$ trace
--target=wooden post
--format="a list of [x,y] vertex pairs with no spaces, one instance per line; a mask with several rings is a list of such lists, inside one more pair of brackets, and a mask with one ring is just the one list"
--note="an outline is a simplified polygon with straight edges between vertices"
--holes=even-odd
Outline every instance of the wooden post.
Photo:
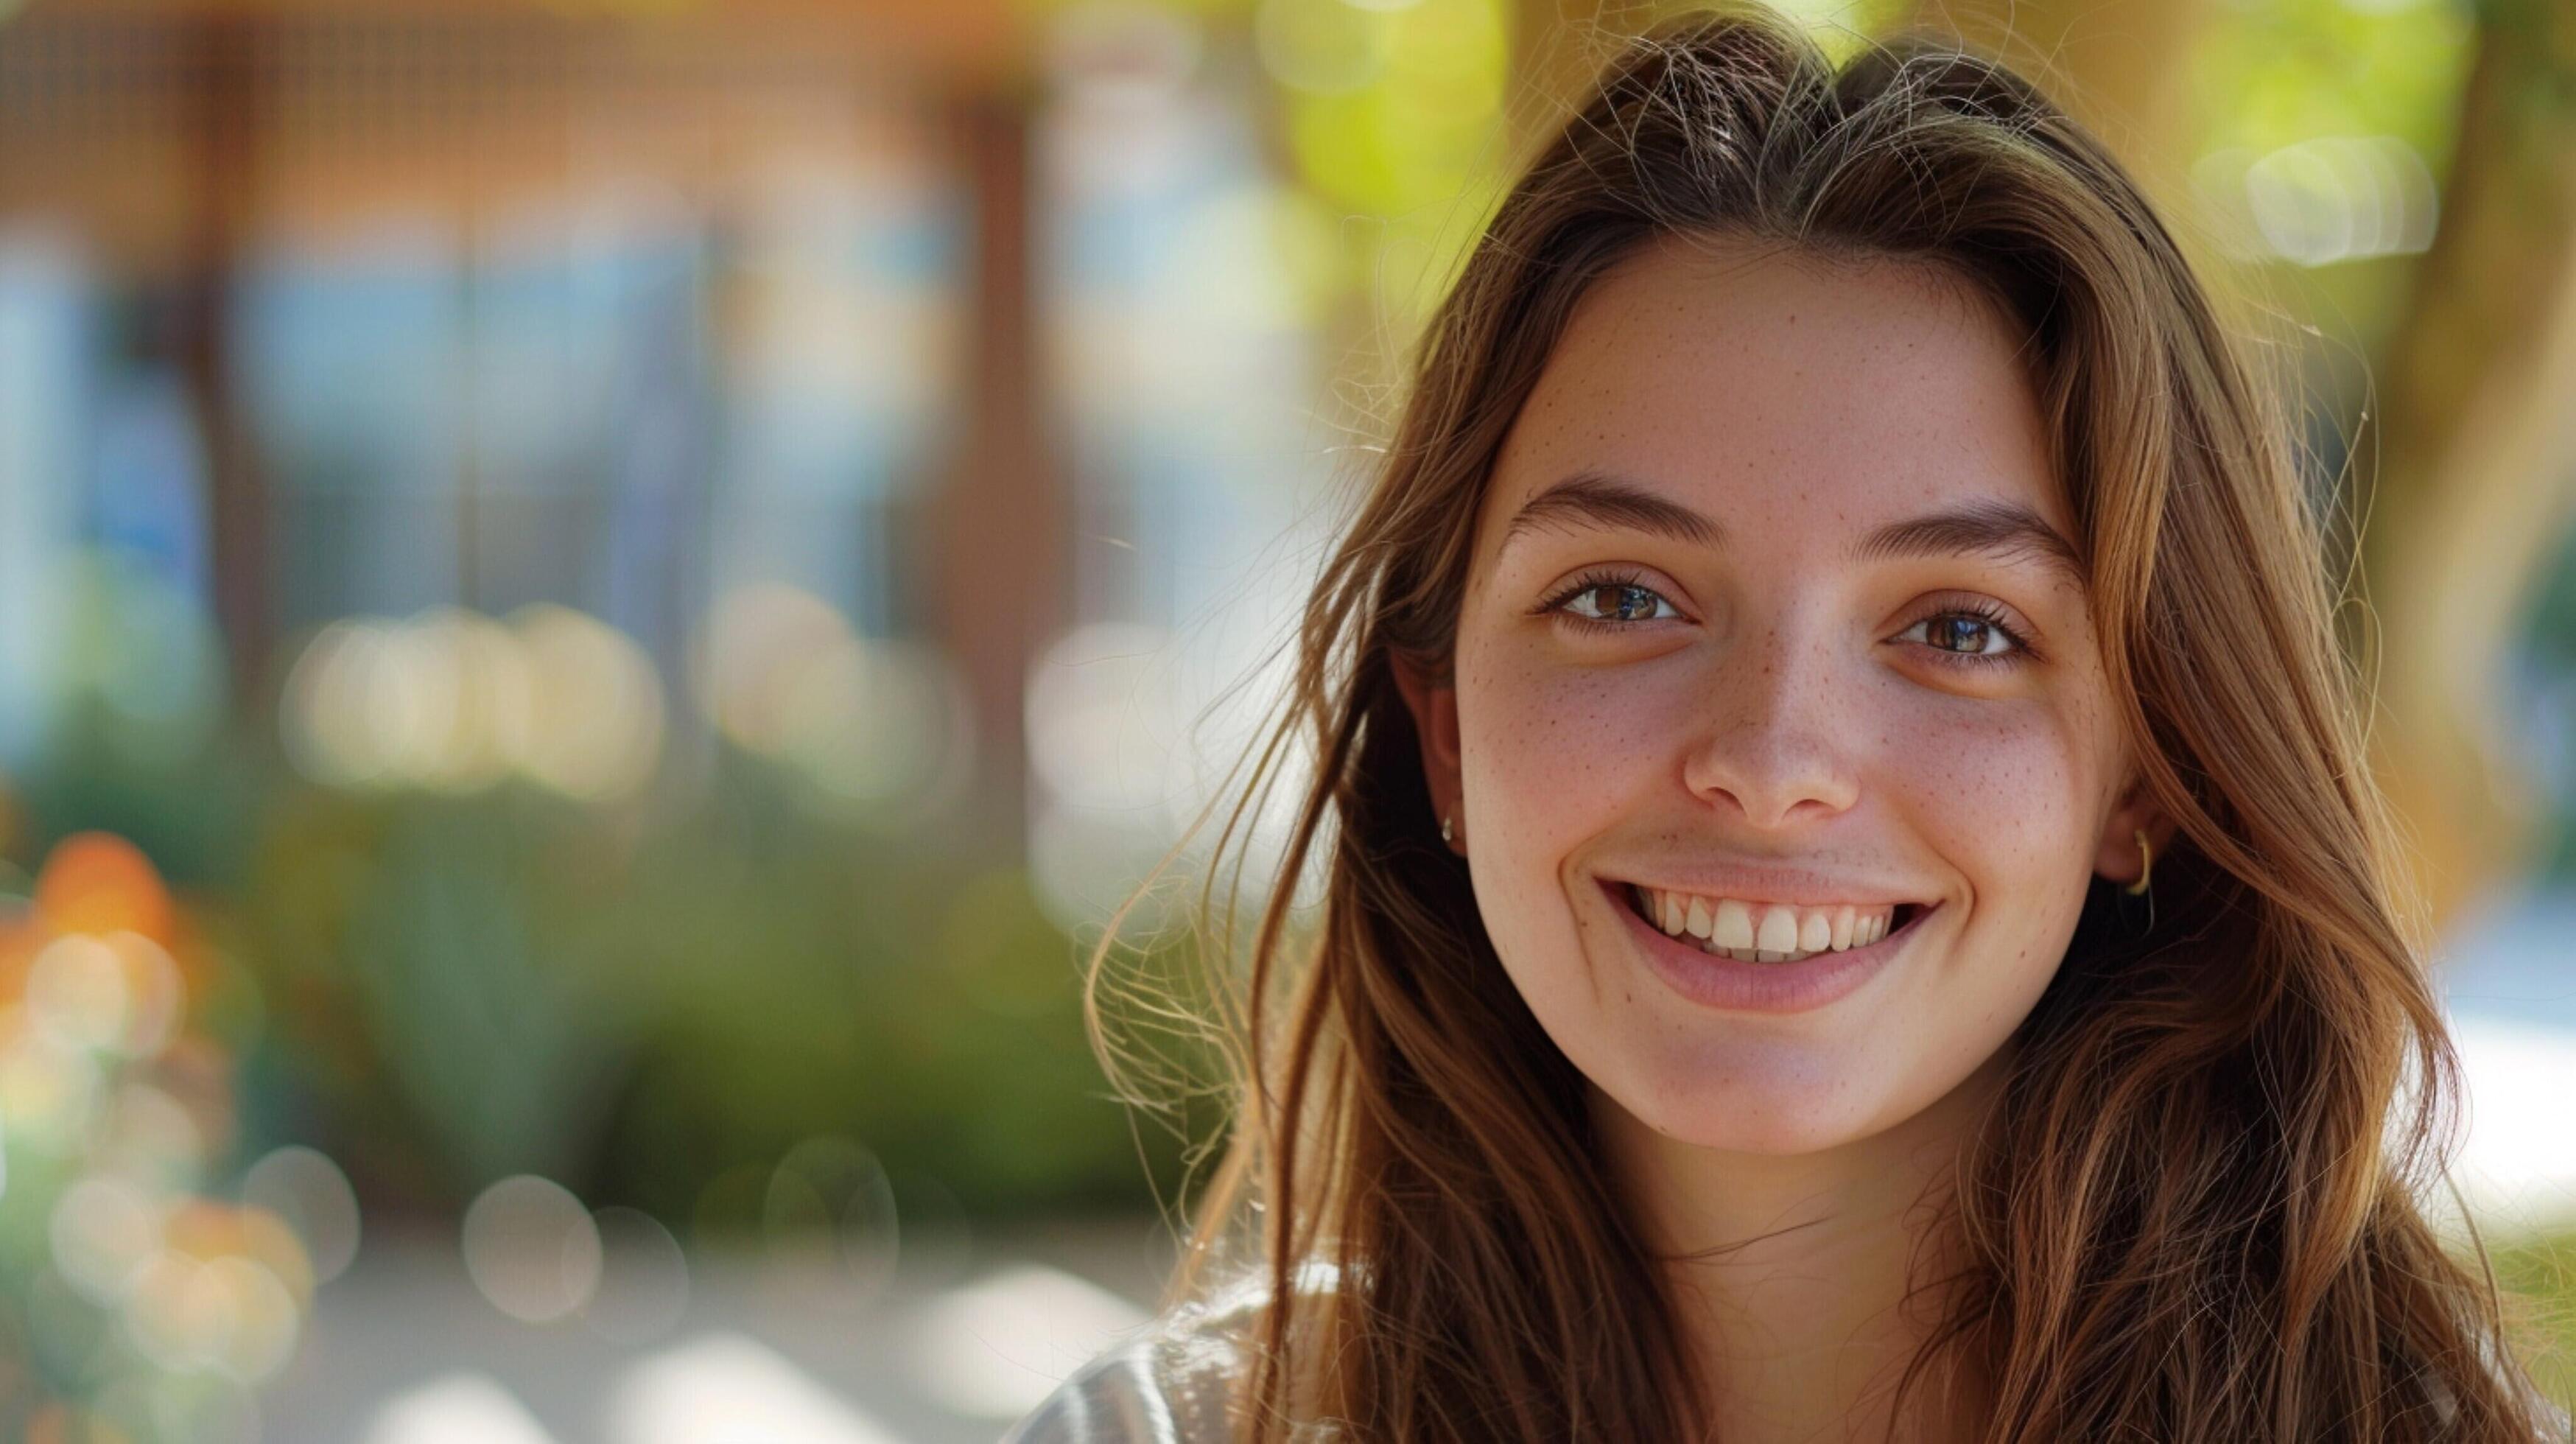
[[179,359],[206,457],[214,612],[223,635],[235,705],[252,703],[263,683],[274,629],[270,602],[269,501],[265,481],[232,379],[230,309],[244,226],[257,178],[255,64],[261,21],[252,14],[210,12],[189,21],[187,122],[181,130],[194,151],[187,235],[179,252],[177,322]]
[[924,621],[962,671],[975,714],[976,785],[963,821],[970,843],[1016,857],[1023,848],[1029,806],[1025,701],[1028,670],[1039,649],[1071,622],[1070,502],[1046,421],[1034,296],[1030,98],[1015,85],[969,92],[953,108],[951,132],[971,193],[973,224],[962,415],[954,458],[931,508],[928,560],[910,568],[902,610]]

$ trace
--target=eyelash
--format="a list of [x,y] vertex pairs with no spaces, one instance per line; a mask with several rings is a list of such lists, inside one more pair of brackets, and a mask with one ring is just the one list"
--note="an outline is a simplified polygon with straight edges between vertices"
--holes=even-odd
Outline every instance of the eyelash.
[[2029,641],[2009,622],[2000,606],[1990,601],[1979,600],[1949,605],[1929,614],[1907,628],[1945,618],[1962,617],[1972,619],[2000,633],[2011,645],[2007,651],[1993,654],[1960,653],[1938,648],[1926,648],[1942,658],[1944,662],[1973,669],[2025,661],[2038,655]]
[[[1943,659],[1943,664],[1972,669],[2008,664],[2038,656],[2028,640],[2009,622],[2000,606],[1985,599],[1948,605],[1917,620],[1906,628],[1953,616],[1970,618],[2001,633],[2012,645],[2010,650],[1995,654],[1964,653],[1926,646],[1927,650]],[[1603,571],[1586,573],[1539,605],[1536,614],[1550,615],[1583,631],[1610,632],[1629,629],[1638,624],[1608,621],[1560,612],[1564,605],[1587,592],[1608,588],[1631,588],[1649,593],[1670,605],[1660,592],[1642,585],[1640,572]]]
[[[1660,593],[1641,585],[1641,574],[1634,572],[1596,571],[1585,574],[1560,590],[1536,609],[1541,614],[1556,613],[1568,602],[1588,592],[1608,588],[1632,588],[1648,592],[1670,604]],[[1584,630],[1604,632],[1625,629],[1634,624],[1610,622],[1566,613],[1560,619]]]

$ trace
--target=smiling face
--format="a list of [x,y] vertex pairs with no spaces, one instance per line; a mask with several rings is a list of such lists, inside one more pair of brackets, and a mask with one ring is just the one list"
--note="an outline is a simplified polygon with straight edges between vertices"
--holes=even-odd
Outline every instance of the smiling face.
[[[1504,967],[1543,1027],[1598,1090],[1661,1135],[1705,1146],[1785,1155],[1867,1138],[1926,1110],[1995,1057],[2057,970],[2095,870],[2120,881],[2138,875],[2132,828],[2167,829],[2121,797],[2129,772],[2036,402],[2004,313],[1964,283],[1919,266],[1822,260],[1734,246],[1643,250],[1587,292],[1509,433],[1485,491],[1457,634],[1452,691],[1407,680],[1439,809],[1456,814],[1481,916]],[[1761,946],[1836,928],[1897,904],[1884,942],[1805,960],[1720,959],[1637,918],[1631,884],[1670,890],[1721,917],[1732,899],[1757,935],[1772,905],[1787,904]]]

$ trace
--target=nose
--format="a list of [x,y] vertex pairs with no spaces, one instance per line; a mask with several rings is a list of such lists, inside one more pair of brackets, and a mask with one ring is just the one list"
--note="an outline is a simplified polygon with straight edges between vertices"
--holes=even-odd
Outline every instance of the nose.
[[1685,758],[1684,781],[1694,795],[1719,806],[1732,805],[1754,826],[1772,828],[1791,824],[1805,814],[1824,818],[1850,808],[1857,796],[1857,779],[1840,728],[1848,724],[1854,699],[1834,678],[1833,648],[1819,637],[1802,636],[1786,618],[1747,631],[1718,652],[1702,729]]

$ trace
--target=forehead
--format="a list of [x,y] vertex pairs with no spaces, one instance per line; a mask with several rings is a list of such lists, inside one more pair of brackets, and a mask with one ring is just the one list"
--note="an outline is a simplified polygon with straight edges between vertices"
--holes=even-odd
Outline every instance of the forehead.
[[1481,508],[1480,550],[1492,551],[1506,519],[1531,495],[1578,469],[1622,474],[1758,536],[1771,527],[1856,529],[1944,502],[1995,500],[2023,503],[2066,531],[2068,510],[2049,466],[2047,438],[2015,328],[2000,305],[1971,283],[1924,263],[1834,259],[1732,242],[1659,244],[1630,259],[1587,290],[1514,423]]

